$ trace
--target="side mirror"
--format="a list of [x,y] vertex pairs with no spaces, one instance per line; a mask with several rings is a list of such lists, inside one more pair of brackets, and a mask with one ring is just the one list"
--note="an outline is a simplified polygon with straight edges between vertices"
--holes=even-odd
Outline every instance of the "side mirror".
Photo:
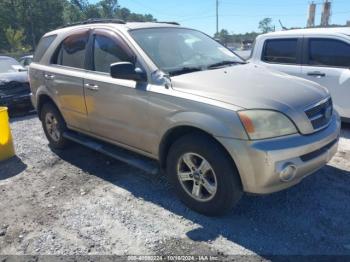
[[111,64],[110,69],[110,73],[112,78],[130,80],[138,81],[139,82],[146,81],[147,78],[145,73],[139,68],[136,68],[135,65],[129,62],[117,62],[119,63],[115,63]]

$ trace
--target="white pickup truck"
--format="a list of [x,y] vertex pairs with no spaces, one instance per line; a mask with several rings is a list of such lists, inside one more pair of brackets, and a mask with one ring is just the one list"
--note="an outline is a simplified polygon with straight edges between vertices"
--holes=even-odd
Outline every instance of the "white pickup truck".
[[316,82],[328,89],[331,94],[336,109],[341,116],[344,122],[350,122],[350,27],[345,27],[341,28],[321,28],[290,30],[265,34],[257,37],[251,56],[249,60],[253,63],[266,66],[266,67]]

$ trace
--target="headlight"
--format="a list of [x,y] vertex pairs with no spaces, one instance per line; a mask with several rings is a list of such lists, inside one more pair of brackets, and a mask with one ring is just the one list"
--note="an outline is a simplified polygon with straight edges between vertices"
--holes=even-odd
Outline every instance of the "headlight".
[[238,114],[245,129],[250,139],[254,140],[271,138],[276,137],[288,135],[297,133],[297,130],[295,126],[291,121],[291,120],[281,113],[275,111],[265,110],[247,110],[245,111],[239,111]]

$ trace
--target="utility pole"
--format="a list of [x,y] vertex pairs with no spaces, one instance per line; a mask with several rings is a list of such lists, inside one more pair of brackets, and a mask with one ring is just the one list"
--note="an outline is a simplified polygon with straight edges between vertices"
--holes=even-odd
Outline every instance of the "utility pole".
[[307,27],[314,27],[315,25],[315,18],[316,8],[316,4],[313,2],[311,2],[309,6],[308,14]]
[[219,33],[219,0],[216,0],[216,32],[218,36]]
[[324,0],[326,1],[323,4],[323,11],[321,17],[321,26],[325,27],[329,26],[331,14],[331,2],[327,1],[329,0]]

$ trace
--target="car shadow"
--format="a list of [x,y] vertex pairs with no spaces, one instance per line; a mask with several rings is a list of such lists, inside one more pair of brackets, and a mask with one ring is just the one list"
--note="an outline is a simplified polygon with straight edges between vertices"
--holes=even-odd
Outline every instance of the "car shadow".
[[78,145],[73,145],[69,150],[56,152],[62,159],[78,167],[87,173],[103,179],[130,192],[134,195],[161,207],[177,215],[185,218],[195,223],[198,227],[186,233],[188,238],[197,242],[207,241],[222,238],[262,256],[269,258],[274,255],[322,255],[327,254],[350,255],[350,202],[350,172],[328,165],[319,171],[305,179],[300,184],[282,192],[264,196],[253,196],[245,195],[237,206],[227,215],[220,217],[207,217],[192,211],[180,202],[171,190],[164,176],[146,174],[125,164]]
[[341,136],[341,137],[345,138],[350,139],[350,123],[342,123]]
[[18,122],[28,120],[33,119],[38,117],[36,113],[37,112],[27,112],[27,113],[14,116],[10,116],[10,123]]
[[16,118],[30,117],[36,115],[36,111],[31,107],[27,107],[23,108],[13,108],[9,110],[9,116],[11,121],[14,120],[18,119]]
[[24,171],[27,167],[27,165],[23,163],[21,159],[16,156],[13,157],[9,159],[0,162],[0,180],[4,180],[8,178],[13,177],[19,174]]

